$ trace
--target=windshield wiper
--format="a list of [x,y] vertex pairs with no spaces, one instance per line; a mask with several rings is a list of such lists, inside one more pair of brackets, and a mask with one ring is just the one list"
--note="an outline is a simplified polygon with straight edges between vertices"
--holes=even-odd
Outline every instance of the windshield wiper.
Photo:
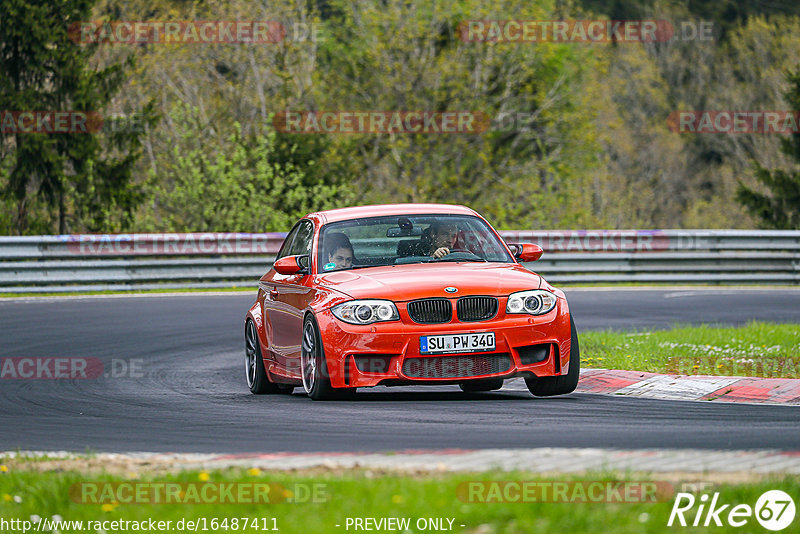
[[361,265],[353,266],[347,269],[340,269],[344,271],[348,270],[352,270],[365,268],[378,267],[382,267],[392,265],[390,264],[377,264],[373,265]]
[[475,258],[457,258],[449,259],[445,258],[437,260],[439,262],[487,262],[489,261],[483,258],[477,257]]

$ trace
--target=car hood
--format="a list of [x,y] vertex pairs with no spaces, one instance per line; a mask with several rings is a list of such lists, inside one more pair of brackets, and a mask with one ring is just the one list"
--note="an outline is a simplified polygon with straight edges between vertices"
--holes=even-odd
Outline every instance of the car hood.
[[[399,302],[428,297],[456,297],[470,295],[480,295],[503,296],[519,290],[538,289],[543,281],[540,276],[517,264],[481,263],[448,263],[434,264],[421,264],[399,265],[366,268],[322,274],[317,276],[317,281],[320,285],[356,298],[381,298]],[[458,291],[454,293],[446,293],[444,287],[455,287]]]

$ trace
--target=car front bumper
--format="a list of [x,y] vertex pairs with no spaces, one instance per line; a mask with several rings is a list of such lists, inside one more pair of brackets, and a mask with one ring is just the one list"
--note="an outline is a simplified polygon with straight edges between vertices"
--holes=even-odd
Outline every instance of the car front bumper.
[[[340,321],[327,309],[316,315],[323,343],[332,387],[367,387],[382,384],[386,385],[422,383],[446,384],[491,378],[532,377],[556,376],[568,373],[570,346],[570,322],[568,305],[565,299],[559,297],[557,306],[550,312],[539,317],[523,314],[505,315],[505,302],[492,320],[478,322],[452,322],[441,324],[418,324],[411,321],[403,303],[396,303],[402,320],[364,325],[353,325]],[[420,336],[474,333],[495,332],[495,350],[488,352],[470,352],[439,354],[420,354]]]

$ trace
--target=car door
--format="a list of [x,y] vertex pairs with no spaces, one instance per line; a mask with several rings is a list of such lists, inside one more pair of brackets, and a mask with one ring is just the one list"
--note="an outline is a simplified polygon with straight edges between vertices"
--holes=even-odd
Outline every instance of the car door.
[[[265,286],[265,315],[269,314],[272,336],[271,349],[280,368],[289,376],[300,378],[300,342],[302,333],[303,313],[313,296],[311,285],[311,277],[307,272],[290,275],[283,275],[271,270],[267,279],[262,280]],[[295,227],[287,238],[278,257],[297,255],[309,255],[309,264],[314,230],[313,222],[303,219]]]

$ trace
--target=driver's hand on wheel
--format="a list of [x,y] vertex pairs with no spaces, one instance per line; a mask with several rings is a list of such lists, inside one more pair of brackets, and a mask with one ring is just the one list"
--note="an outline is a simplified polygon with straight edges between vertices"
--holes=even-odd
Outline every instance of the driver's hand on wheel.
[[446,247],[441,247],[437,249],[436,249],[432,255],[435,259],[440,259],[450,253],[450,249]]

